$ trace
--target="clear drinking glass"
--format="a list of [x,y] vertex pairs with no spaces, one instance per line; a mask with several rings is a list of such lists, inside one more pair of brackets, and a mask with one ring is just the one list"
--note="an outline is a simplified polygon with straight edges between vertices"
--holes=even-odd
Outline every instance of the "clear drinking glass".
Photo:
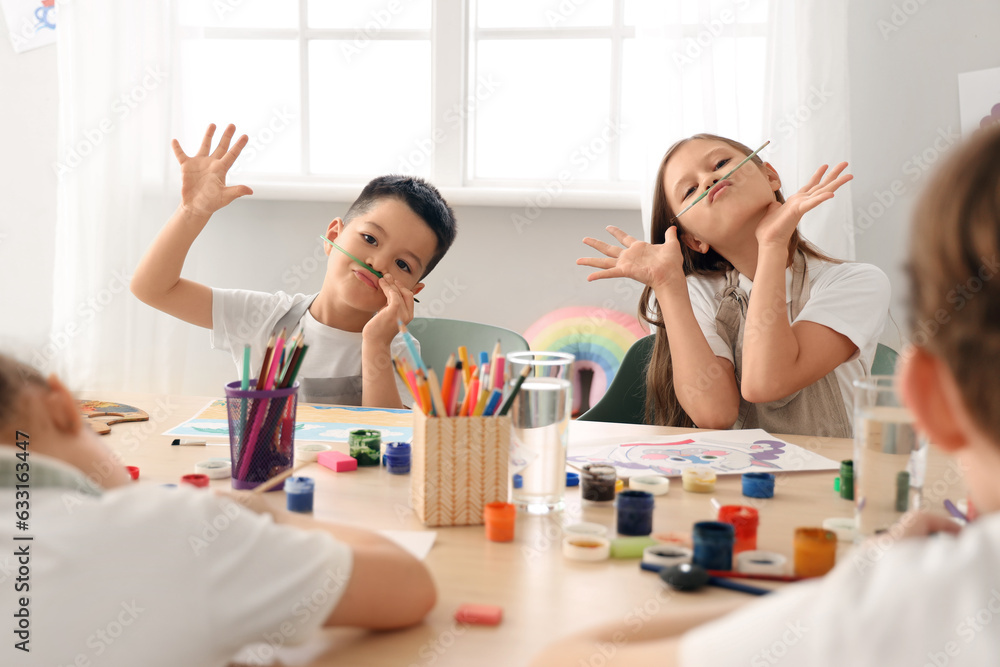
[[926,467],[927,441],[915,430],[913,416],[903,404],[897,391],[897,379],[893,376],[873,376],[855,381],[854,466],[855,513],[857,525],[857,541],[861,541],[877,533],[890,528],[906,511],[920,509]]
[[575,357],[566,353],[541,351],[537,352],[513,352],[506,355],[511,389],[526,366],[532,367],[511,407],[511,457],[510,474],[521,474],[522,487],[513,489],[513,501],[516,506],[531,513],[540,514],[562,510],[564,505],[566,454],[572,399],[570,378]]

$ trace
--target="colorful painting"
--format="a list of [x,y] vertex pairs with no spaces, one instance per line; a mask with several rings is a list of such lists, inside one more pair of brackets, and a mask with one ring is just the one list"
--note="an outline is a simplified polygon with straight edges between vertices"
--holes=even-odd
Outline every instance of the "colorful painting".
[[759,429],[684,434],[680,436],[661,436],[641,441],[623,442],[608,442],[609,438],[589,438],[585,440],[571,437],[567,460],[569,464],[576,467],[595,462],[609,462],[615,466],[621,478],[642,474],[658,474],[668,476],[680,476],[684,468],[693,465],[708,465],[719,475],[755,472],[803,471],[808,470],[837,470],[839,463],[803,448],[779,439]]
[[[352,406],[336,406],[298,403],[296,415],[295,439],[300,442],[347,442],[350,430],[360,429],[375,429],[381,432],[383,442],[409,442],[412,438],[412,411]],[[227,445],[229,436],[228,420],[225,399],[217,399],[204,408],[198,415],[164,433],[164,436],[204,438],[212,444]],[[219,442],[211,442],[210,438],[219,438]]]

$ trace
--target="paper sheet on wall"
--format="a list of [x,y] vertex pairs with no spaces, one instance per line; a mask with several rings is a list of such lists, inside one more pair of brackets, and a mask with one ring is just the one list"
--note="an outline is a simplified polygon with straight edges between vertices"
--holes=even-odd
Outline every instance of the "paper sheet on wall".
[[991,124],[1000,123],[1000,68],[990,69],[958,74],[961,127],[963,135],[968,135],[976,130]]
[[621,478],[645,474],[680,476],[684,468],[694,465],[707,465],[721,475],[749,472],[767,472],[833,470],[839,469],[839,463],[802,447],[786,442],[760,429],[746,429],[692,433],[670,436],[657,436],[623,442],[621,437],[571,435],[566,462],[575,467],[594,462],[611,462]]
[[[297,442],[347,442],[350,430],[361,429],[376,429],[382,432],[382,442],[409,442],[412,438],[412,411],[399,409],[369,408],[357,406],[336,406],[298,403],[296,413],[295,438]],[[228,445],[229,429],[225,399],[218,399],[211,402],[194,417],[162,434],[168,436],[203,439],[211,444]]]
[[12,45],[15,52],[20,53],[32,49],[54,43],[56,38],[56,15],[55,0],[0,0]]

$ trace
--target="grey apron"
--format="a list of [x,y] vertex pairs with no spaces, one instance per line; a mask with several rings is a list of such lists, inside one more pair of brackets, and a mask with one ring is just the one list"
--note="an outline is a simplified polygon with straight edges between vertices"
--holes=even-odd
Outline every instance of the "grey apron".
[[[300,383],[299,401],[313,403],[360,406],[362,402],[362,375],[332,378],[318,378],[300,377],[296,380]],[[273,327],[272,334],[277,335],[281,330],[293,331],[307,311],[318,294],[315,294],[295,304]]]
[[[848,438],[852,437],[852,431],[836,375],[835,369],[818,381],[781,399],[766,403],[751,403],[740,397],[739,416],[731,429],[760,428],[772,433]],[[737,387],[741,386],[742,351],[749,297],[739,285],[739,274],[734,268],[727,272],[727,284],[716,296],[722,300],[716,315],[717,331],[733,352]],[[805,257],[801,251],[796,251],[792,266],[791,303],[791,317],[794,322],[810,296],[808,274]]]

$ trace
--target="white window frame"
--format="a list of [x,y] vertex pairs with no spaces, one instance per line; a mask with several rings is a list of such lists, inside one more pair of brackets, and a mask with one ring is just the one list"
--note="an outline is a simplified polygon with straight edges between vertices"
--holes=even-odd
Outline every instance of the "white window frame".
[[[613,0],[613,24],[607,27],[503,28],[479,28],[474,23],[475,0],[432,0],[431,30],[387,29],[369,38],[431,40],[431,137],[435,144],[428,177],[453,205],[522,206],[547,188],[547,180],[474,179],[470,177],[470,146],[475,120],[467,107],[475,54],[471,47],[473,40],[510,39],[599,38],[612,40],[611,86],[609,120],[613,127],[621,122],[623,41],[635,37],[635,27],[624,25],[625,0]],[[357,29],[319,29],[307,27],[308,0],[299,0],[299,26],[287,29],[258,29],[215,27],[179,28],[179,37],[198,35],[217,39],[274,39],[297,40],[299,49],[301,173],[292,175],[246,173],[243,181],[254,189],[256,199],[311,201],[349,201],[355,198],[365,183],[309,174],[309,41],[313,39],[356,40]],[[620,143],[617,135],[609,139],[610,180],[565,188],[559,195],[558,206],[566,208],[640,209],[639,183],[615,180],[620,172]],[[462,110],[462,123],[448,123],[444,116],[456,108]],[[696,37],[701,25],[678,26],[685,37]]]

